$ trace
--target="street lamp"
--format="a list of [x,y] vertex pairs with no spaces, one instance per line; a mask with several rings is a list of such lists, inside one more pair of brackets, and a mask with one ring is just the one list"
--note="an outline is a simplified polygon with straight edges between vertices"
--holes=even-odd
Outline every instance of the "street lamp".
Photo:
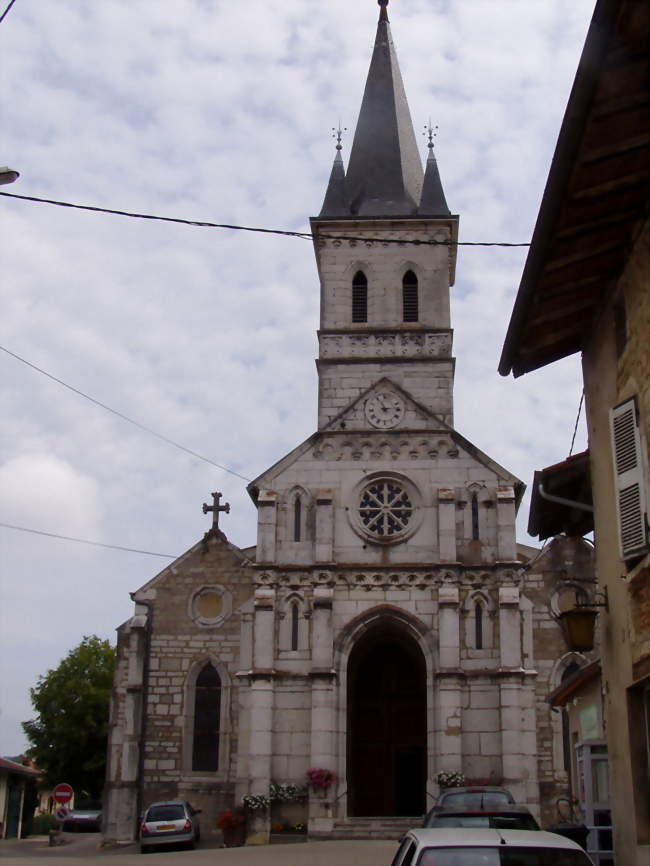
[[19,176],[19,172],[10,168],[6,166],[0,166],[0,185],[4,185],[12,183],[16,181]]
[[608,611],[608,597],[606,588],[602,594],[603,600],[599,602],[595,601],[584,603],[577,603],[574,608],[563,612],[559,615],[560,624],[570,649],[574,651],[585,652],[593,650],[594,644],[595,622],[598,612],[597,608],[603,607]]

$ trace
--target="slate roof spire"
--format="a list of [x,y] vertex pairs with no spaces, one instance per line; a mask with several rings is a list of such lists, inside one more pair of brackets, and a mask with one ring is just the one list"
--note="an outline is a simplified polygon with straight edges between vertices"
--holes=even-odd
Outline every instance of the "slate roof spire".
[[[380,11],[375,44],[346,174],[338,151],[335,161],[320,217],[358,217],[410,216],[418,214],[423,189],[424,175],[413,126],[390,29],[387,11],[388,0],[378,0]],[[428,200],[436,201],[442,198],[445,214],[449,214],[434,160],[431,174],[437,176],[440,195],[427,196],[426,214],[432,214]]]
[[434,150],[434,139],[437,127],[432,127],[430,120],[427,129],[429,155],[427,161],[419,211],[419,214],[441,216],[450,214],[446,201],[440,177]]

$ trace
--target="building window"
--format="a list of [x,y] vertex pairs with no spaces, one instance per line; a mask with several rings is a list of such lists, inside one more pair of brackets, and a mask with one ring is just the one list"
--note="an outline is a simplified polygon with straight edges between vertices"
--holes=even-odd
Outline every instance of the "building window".
[[416,275],[410,270],[404,275],[403,282],[403,322],[417,322],[419,318],[418,289],[418,281]]
[[366,486],[361,495],[359,513],[362,525],[369,534],[384,540],[391,540],[404,534],[410,523],[414,510],[409,494],[403,485],[391,478],[379,478]]
[[476,493],[473,493],[471,499],[472,534],[472,540],[479,540],[479,510],[478,497]]
[[301,542],[301,519],[302,503],[301,498],[298,494],[294,501],[294,527],[293,534],[294,542]]
[[367,313],[368,307],[368,300],[367,279],[365,275],[362,271],[358,271],[355,275],[352,282],[352,322],[356,322],[363,323],[368,321],[368,317]]
[[644,554],[648,550],[647,521],[641,445],[636,398],[632,398],[610,410],[610,423],[619,528],[619,539],[621,558],[628,561]]
[[299,647],[299,603],[295,602],[291,604],[291,651],[297,651]]
[[483,607],[481,603],[477,601],[474,606],[475,628],[475,649],[483,649]]
[[217,771],[219,764],[219,744],[220,728],[221,678],[213,665],[209,661],[202,669],[197,678],[195,686],[194,709],[194,723],[192,753],[192,771]]

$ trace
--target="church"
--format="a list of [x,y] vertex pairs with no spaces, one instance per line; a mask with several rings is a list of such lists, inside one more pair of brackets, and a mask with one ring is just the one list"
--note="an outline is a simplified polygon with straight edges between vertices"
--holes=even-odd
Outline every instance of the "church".
[[589,545],[575,538],[556,538],[543,553],[515,542],[515,518],[525,485],[454,429],[450,288],[455,277],[458,218],[448,208],[430,134],[428,159],[423,170],[388,19],[388,0],[379,0],[379,20],[367,81],[346,170],[339,141],[321,212],[310,220],[320,287],[317,430],[247,486],[258,515],[256,545],[241,550],[227,540],[221,516],[229,507],[214,493],[211,531],[133,594],[134,615],[118,629],[117,665],[111,710],[104,832],[109,839],[134,839],[141,810],[152,801],[181,797],[202,810],[205,828],[225,809],[248,804],[247,843],[267,843],[273,822],[292,821],[315,838],[390,834],[417,821],[434,802],[446,774],[461,774],[468,784],[502,784],[548,824],[555,820],[554,801],[567,792],[561,720],[545,699],[575,662],[556,623],[563,592],[571,590],[571,576],[594,577]]

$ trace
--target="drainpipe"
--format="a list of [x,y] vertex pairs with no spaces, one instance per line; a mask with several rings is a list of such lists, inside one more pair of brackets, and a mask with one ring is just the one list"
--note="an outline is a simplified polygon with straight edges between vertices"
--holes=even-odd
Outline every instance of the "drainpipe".
[[538,486],[538,492],[541,497],[546,500],[554,503],[563,505],[585,511],[593,513],[594,510],[592,505],[590,505],[550,494],[545,491],[542,482]]

